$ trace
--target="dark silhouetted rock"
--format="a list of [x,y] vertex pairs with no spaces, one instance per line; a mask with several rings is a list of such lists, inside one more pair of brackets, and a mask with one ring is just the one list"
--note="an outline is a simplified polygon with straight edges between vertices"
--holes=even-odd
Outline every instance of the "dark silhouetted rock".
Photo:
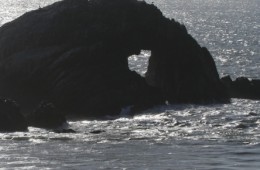
[[221,80],[226,87],[227,87],[230,97],[235,98],[254,99],[260,99],[260,80],[249,80],[248,78],[244,77],[239,77],[235,80],[234,81],[229,77],[231,76],[226,76],[222,78],[221,79]]
[[104,133],[106,131],[102,130],[94,130],[89,132],[92,134],[97,134]]
[[157,49],[153,50],[150,59],[147,73],[146,74],[146,79],[149,85],[160,88],[165,98],[171,103],[200,103],[223,102],[228,102],[229,100],[225,87],[220,80],[214,61],[212,57],[207,49],[203,47],[201,48],[197,43],[190,35],[180,31],[180,33],[176,35],[175,39],[168,40],[165,47],[159,47],[167,49]]
[[[26,116],[29,126],[31,126],[43,128],[57,128],[61,127],[66,123],[66,119],[64,115],[60,114],[60,113],[55,107],[52,103],[44,102],[42,102],[39,106],[34,112]],[[61,129],[64,130],[66,129]]]
[[76,131],[72,129],[55,129],[54,132],[57,133],[76,133]]
[[248,116],[258,116],[258,114],[254,112],[250,112],[249,114],[248,112]]
[[8,99],[2,99],[1,97],[0,102],[0,132],[6,132],[23,131],[27,131],[27,124],[24,117],[20,112],[20,108],[18,106],[15,101]]
[[[134,110],[139,110],[169,101],[175,103],[221,102],[228,100],[225,89],[220,80],[212,57],[206,48],[202,48],[187,32],[186,27],[171,19],[165,18],[158,8],[143,1],[131,0],[65,0],[43,8],[27,13],[13,21],[4,25],[0,29],[0,95],[9,96],[18,100],[25,110],[29,110],[35,107],[42,100],[51,101],[66,114],[82,114],[92,117],[103,116],[109,114],[119,114],[122,107],[133,106]],[[148,71],[145,78],[128,69],[127,58],[134,54],[139,54],[142,49],[151,51]]]

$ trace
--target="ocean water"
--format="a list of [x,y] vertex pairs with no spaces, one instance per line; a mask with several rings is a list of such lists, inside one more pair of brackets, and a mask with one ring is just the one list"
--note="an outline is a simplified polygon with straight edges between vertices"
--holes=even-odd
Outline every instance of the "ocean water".
[[[115,169],[130,170],[134,169],[169,170],[181,170],[185,169],[200,170],[223,170],[257,170],[260,166],[260,101],[252,100],[232,99],[231,104],[197,105],[168,105],[158,106],[132,117],[127,115],[127,109],[123,110],[122,116],[114,120],[99,121],[95,120],[70,120],[69,125],[78,132],[74,134],[60,134],[37,128],[29,127],[29,132],[0,133],[0,169],[107,169]],[[260,57],[259,53],[260,33],[260,0],[147,0],[147,2],[155,4],[168,18],[173,18],[186,25],[189,33],[193,35],[201,45],[205,46],[211,51],[221,76],[228,74],[234,77],[243,76],[260,79]],[[0,0],[0,25],[12,20],[26,12],[52,3],[57,0]],[[150,51],[142,51],[141,54],[129,57],[129,66],[144,75],[147,65],[147,61]],[[96,130],[103,130],[100,134],[89,133]]]

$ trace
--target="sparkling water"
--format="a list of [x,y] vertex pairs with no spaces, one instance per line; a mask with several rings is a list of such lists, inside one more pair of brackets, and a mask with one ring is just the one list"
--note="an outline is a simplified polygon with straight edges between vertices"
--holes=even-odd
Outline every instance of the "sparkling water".
[[[70,127],[78,132],[74,134],[60,134],[37,128],[29,127],[29,132],[0,133],[0,169],[106,169],[143,169],[162,170],[171,169],[176,170],[191,169],[206,170],[213,169],[240,170],[248,169],[257,170],[260,166],[260,101],[235,99],[230,104],[198,105],[168,105],[158,106],[132,117],[127,115],[127,109],[119,119],[102,121],[92,120],[69,120]],[[147,0],[148,3],[154,3],[163,13],[167,17],[172,18],[186,25],[189,32],[202,46],[206,46],[212,54],[217,65],[220,75],[230,74],[234,78],[240,76],[245,76],[253,78],[260,78],[259,32],[260,28],[260,0]],[[52,3],[56,0],[0,0],[0,25],[12,20],[26,12]],[[142,51],[140,55],[129,57],[129,67],[144,75],[150,51]],[[89,133],[96,130],[102,130],[100,134]]]

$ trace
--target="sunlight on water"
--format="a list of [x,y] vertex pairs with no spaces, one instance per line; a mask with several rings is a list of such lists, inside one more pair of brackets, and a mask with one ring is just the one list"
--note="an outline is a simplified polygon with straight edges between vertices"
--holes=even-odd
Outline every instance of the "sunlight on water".
[[149,59],[149,58],[151,55],[151,51],[147,50],[141,50],[140,54],[138,55],[133,55],[128,57],[128,63],[130,70],[134,70],[135,71],[141,75],[143,75],[144,76],[147,70]]
[[0,0],[0,26],[3,24],[8,22],[12,20],[29,11],[33,10],[46,6],[55,2],[60,1],[58,0],[18,0],[13,1],[11,0]]
[[[166,166],[172,164],[176,160],[189,159],[198,160],[197,167],[201,166],[198,163],[205,159],[207,154],[211,154],[215,161],[220,162],[224,165],[231,166],[230,163],[237,163],[241,165],[241,160],[248,159],[259,161],[259,157],[253,156],[260,153],[259,149],[260,143],[259,127],[260,127],[260,101],[238,100],[232,100],[232,104],[200,106],[196,105],[175,105],[161,106],[147,111],[139,115],[119,118],[115,120],[75,121],[69,121],[70,126],[78,132],[75,134],[58,134],[42,129],[29,127],[29,132],[23,133],[6,133],[0,135],[1,143],[0,166],[7,166],[4,162],[9,162],[8,167],[19,167],[23,162],[28,168],[35,164],[38,167],[53,167],[60,166],[64,168],[75,166],[91,167],[95,169],[103,169],[97,166],[100,165],[108,168],[112,164],[121,167],[121,161],[125,160],[124,166],[135,168],[129,164],[133,159],[138,167],[142,167],[142,162],[151,159],[149,163],[155,166],[153,162],[159,162],[163,161],[163,157],[168,160]],[[179,164],[181,168],[195,166],[192,164]],[[222,159],[225,154],[225,159],[230,159],[228,155],[238,160],[230,160],[226,162]],[[97,134],[90,133],[95,130],[103,130]],[[243,153],[248,154],[247,158],[240,157]],[[256,147],[253,151],[250,147]],[[107,161],[109,165],[102,162]],[[147,155],[154,155],[151,158]],[[238,168],[238,166],[232,165],[234,167]],[[239,146],[239,150],[235,149]],[[195,153],[196,158],[193,157]],[[207,165],[208,168],[212,166]]]
[[[30,127],[28,132],[0,133],[0,168],[13,169],[67,169],[173,169],[177,170],[190,169],[250,169],[254,170],[260,168],[260,101],[233,99],[231,104],[219,104],[202,106],[196,105],[164,105],[153,108],[134,116],[128,114],[126,107],[122,117],[112,120],[93,120],[69,121],[69,126],[77,133],[55,133],[49,130]],[[260,78],[259,34],[260,24],[259,0],[252,0],[248,1],[238,0],[146,0],[150,3],[153,3],[163,11],[164,15],[185,24],[188,30],[200,44],[209,48],[214,57],[221,75],[229,74],[233,77],[244,76],[255,78]],[[10,21],[31,10],[53,3],[58,0],[47,0],[43,1],[37,0],[0,0],[0,25]],[[130,56],[128,61],[130,69],[134,70],[144,75],[147,68],[150,51],[142,50],[139,55]]]

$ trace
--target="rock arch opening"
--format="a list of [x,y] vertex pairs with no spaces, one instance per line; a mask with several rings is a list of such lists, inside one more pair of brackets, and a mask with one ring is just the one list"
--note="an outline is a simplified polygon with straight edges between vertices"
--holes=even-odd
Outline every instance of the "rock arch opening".
[[142,50],[141,49],[140,54],[134,55],[129,56],[128,59],[128,66],[131,71],[135,71],[139,74],[144,77],[148,67],[149,59],[151,56],[151,50]]

